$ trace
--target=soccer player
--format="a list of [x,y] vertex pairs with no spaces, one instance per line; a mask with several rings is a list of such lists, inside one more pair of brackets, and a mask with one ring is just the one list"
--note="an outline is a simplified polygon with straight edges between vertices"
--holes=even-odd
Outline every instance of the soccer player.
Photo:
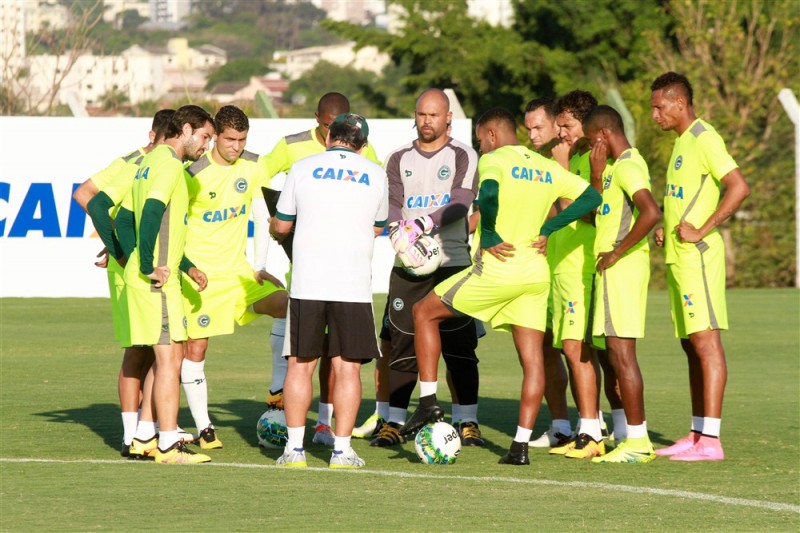
[[[326,140],[330,125],[337,116],[350,112],[350,103],[344,95],[334,92],[323,95],[319,100],[315,114],[317,126],[310,130],[286,136],[280,139],[271,152],[265,156],[268,176],[273,177],[280,172],[287,173],[296,162],[304,158],[326,151]],[[320,399],[315,434],[312,442],[333,446],[334,438],[331,426],[333,406],[329,399],[329,389],[333,380],[330,371],[330,361],[324,357],[320,364]],[[272,379],[267,396],[267,404],[276,407],[283,407],[282,391],[287,361],[273,350]],[[278,319],[273,322],[272,336],[283,339],[285,332],[285,320]],[[372,146],[368,143],[363,149],[362,154],[371,161],[381,164]],[[267,243],[255,240],[256,256],[266,258],[266,254],[259,249]],[[263,269],[264,265],[257,265],[257,270]]]
[[204,449],[222,448],[222,444],[209,417],[207,383],[204,367],[210,337],[234,333],[234,323],[245,325],[263,313],[278,319],[285,318],[288,296],[281,282],[264,270],[254,272],[246,258],[248,211],[254,200],[263,202],[261,187],[268,185],[269,180],[263,160],[253,153],[245,150],[249,128],[249,118],[235,105],[222,106],[214,118],[216,136],[213,148],[187,168],[189,201],[185,253],[208,278],[209,288],[201,293],[188,282],[181,285],[187,322],[188,341],[181,371],[181,380],[199,435],[199,446]]
[[159,420],[159,433],[142,442],[142,454],[153,456],[157,463],[197,463],[210,461],[209,456],[190,451],[178,437],[177,424],[180,391],[179,384],[184,345],[187,338],[185,316],[181,294],[181,277],[177,269],[184,270],[201,289],[207,282],[205,274],[198,270],[184,255],[189,200],[183,162],[197,160],[207,148],[214,133],[212,117],[199,106],[187,105],[178,109],[171,119],[164,142],[145,156],[135,177],[131,194],[136,227],[136,246],[129,258],[124,273],[130,318],[131,345],[153,346],[155,354],[155,372],[153,388],[153,401]]
[[[574,221],[555,235],[549,244],[550,260],[553,277],[553,323],[554,345],[562,350],[570,367],[572,384],[580,417],[578,434],[571,440],[550,450],[551,454],[577,458],[591,457],[605,452],[599,413],[598,372],[596,357],[590,342],[586,342],[588,333],[594,266],[593,250],[595,229],[590,220],[580,219]],[[557,122],[562,143],[559,148],[568,147],[568,162],[561,148],[554,150],[553,156],[563,166],[589,183],[590,177],[589,149],[584,134],[581,122],[589,110],[597,105],[597,101],[590,93],[580,90],[574,90],[561,97],[556,104]],[[578,438],[582,435],[588,436],[589,440]]]
[[128,310],[124,295],[123,267],[135,244],[131,238],[125,239],[125,235],[136,237],[130,232],[116,232],[113,221],[124,199],[130,191],[135,175],[144,156],[162,141],[174,109],[162,109],[154,115],[147,145],[113,161],[108,167],[90,177],[75,190],[73,196],[76,201],[91,217],[94,227],[105,246],[96,265],[107,269],[115,339],[125,348],[118,379],[118,387],[123,429],[121,455],[128,458],[131,443],[137,427],[143,380],[155,358],[151,347],[129,346]]
[[[548,319],[543,344],[545,379],[545,390],[544,394],[551,416],[551,426],[540,436],[529,443],[530,447],[556,447],[566,444],[573,435],[569,419],[566,392],[568,384],[568,376],[560,351],[553,346],[552,317],[553,308],[551,283],[551,291],[548,300]],[[554,149],[565,151],[570,147],[559,138],[559,128],[556,122],[556,111],[555,102],[549,98],[535,98],[526,105],[524,121],[533,150],[546,157],[551,157]],[[554,254],[548,252],[548,262]],[[553,238],[549,244],[551,248]]]
[[330,468],[359,468],[365,465],[349,444],[361,398],[360,366],[363,361],[379,357],[372,308],[371,266],[375,237],[383,232],[388,212],[385,173],[379,165],[359,155],[366,145],[369,132],[367,121],[359,115],[348,113],[336,117],[330,124],[327,141],[328,151],[296,163],[292,166],[271,223],[271,231],[277,239],[285,238],[294,224],[293,267],[288,318],[288,335],[285,352],[290,356],[284,388],[284,401],[288,438],[284,453],[277,461],[278,466],[307,467],[303,444],[306,416],[312,399],[312,378],[318,357],[329,357],[336,379],[331,394],[336,414],[334,449],[329,464]]
[[[442,347],[437,326],[445,319],[465,314],[490,322],[493,329],[511,331],[523,371],[520,411],[517,431],[508,453],[499,460],[501,464],[529,465],[528,444],[544,390],[542,343],[546,322],[550,278],[549,267],[544,254],[550,234],[592,210],[600,203],[600,195],[585,182],[556,163],[517,144],[515,119],[511,113],[503,109],[491,109],[477,121],[476,133],[482,155],[479,163],[480,187],[478,198],[480,209],[480,252],[475,254],[475,263],[439,284],[414,307],[415,345],[420,374],[420,406],[401,430],[403,434],[411,433],[430,421],[441,418],[443,412],[436,399],[438,358]],[[551,206],[560,197],[574,201],[561,212],[545,222]]]
[[[601,105],[589,111],[583,121],[583,129],[591,147],[591,170],[592,184],[602,195],[602,205],[597,211],[594,250],[597,271],[592,335],[605,337],[610,361],[618,378],[627,424],[626,438],[609,454],[592,458],[594,463],[648,463],[656,457],[647,432],[644,404],[644,386],[636,355],[636,339],[644,336],[650,264],[647,235],[661,219],[661,213],[650,191],[650,178],[646,162],[635,148],[631,147],[626,137],[621,117],[612,107]],[[609,155],[613,163],[607,164]]]
[[[663,131],[674,131],[678,134],[667,171],[664,204],[664,229],[656,233],[656,243],[665,247],[668,287],[675,332],[688,359],[692,411],[691,432],[670,446],[656,451],[657,455],[670,456],[672,460],[687,461],[722,460],[724,453],[719,439],[723,398],[727,377],[727,367],[720,331],[728,328],[725,294],[725,255],[723,239],[716,228],[736,212],[750,192],[748,184],[733,158],[728,154],[724,141],[711,125],[695,115],[693,104],[693,89],[687,77],[674,72],[668,72],[655,79],[651,86],[652,118]],[[720,186],[725,185],[725,192],[720,200]]]
[[[441,265],[432,275],[419,277],[405,271],[397,258],[391,272],[388,298],[391,347],[389,387],[390,391],[389,418],[371,442],[371,446],[390,446],[405,443],[405,437],[398,432],[405,422],[410,399],[417,382],[418,368],[414,348],[415,329],[412,307],[440,282],[471,264],[468,242],[468,212],[477,192],[477,154],[472,148],[450,137],[447,132],[452,116],[448,97],[440,89],[427,89],[418,96],[415,110],[416,140],[395,150],[387,159],[386,168],[389,184],[389,203],[390,237],[396,252],[403,252],[398,243],[411,244],[403,233],[410,233],[412,240],[429,231],[439,243],[443,257]],[[438,331],[446,365],[450,372],[455,395],[453,421],[464,445],[484,445],[477,419],[479,381],[476,326],[471,316],[460,316],[443,323]]]

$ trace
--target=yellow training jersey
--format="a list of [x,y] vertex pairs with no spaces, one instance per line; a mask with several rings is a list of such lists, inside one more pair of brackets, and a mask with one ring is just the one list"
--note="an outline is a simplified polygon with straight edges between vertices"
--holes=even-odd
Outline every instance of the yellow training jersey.
[[[514,256],[503,264],[487,253],[482,258],[487,266],[491,263],[493,268],[508,272],[509,276],[518,276],[531,282],[549,281],[550,270],[545,255],[539,253],[529,245],[538,237],[552,205],[558,198],[576,199],[588,187],[587,183],[558,164],[520,145],[507,145],[482,156],[479,161],[478,169],[481,183],[486,180],[496,180],[499,185],[499,206],[495,227],[496,232],[502,240],[515,246]],[[554,232],[552,236],[565,229]]]
[[[594,246],[594,255],[613,250],[631,230],[639,214],[632,199],[634,194],[643,189],[650,190],[650,178],[648,168],[646,163],[636,148],[631,148],[624,151],[611,165],[607,165],[602,178],[602,205],[597,209],[596,224],[596,236]],[[628,250],[625,255],[640,251],[647,252],[650,247],[645,237]]]
[[[717,208],[720,195],[720,180],[739,166],[728,153],[723,140],[710,124],[698,118],[676,140],[667,171],[664,204],[664,218],[666,263],[676,263],[682,254],[696,254],[697,243],[682,243],[678,241],[674,228],[684,219],[699,229]],[[716,245],[722,246],[721,237],[716,228],[702,239],[710,246]]]
[[[270,178],[281,172],[287,173],[294,163],[309,156],[325,152],[327,148],[324,143],[320,143],[316,135],[316,127],[308,131],[286,136],[280,139],[272,151],[263,158],[267,174]],[[377,164],[382,164],[371,145],[367,145],[362,151],[361,155]]]
[[166,266],[172,271],[164,287],[180,287],[180,277],[179,266],[184,253],[184,249],[187,225],[188,195],[183,163],[171,146],[163,143],[145,156],[135,177],[131,192],[132,204],[135,220],[137,240],[136,246],[125,268],[125,281],[128,285],[144,289],[151,285],[151,280],[142,274],[139,269],[140,227],[143,207],[146,200],[155,199],[163,203],[166,207],[153,252],[153,266]]
[[104,192],[113,201],[114,205],[109,212],[111,217],[115,218],[121,204],[131,189],[139,165],[142,161],[145,154],[144,149],[140,148],[130,153],[116,159],[107,167],[90,177],[91,180],[100,192]]
[[[549,260],[553,268],[553,274],[576,273],[593,273],[595,268],[593,253],[595,234],[595,227],[581,220],[576,220],[553,234],[548,245],[548,254],[552,255]],[[589,157],[590,151],[582,154],[576,154],[571,157],[569,164],[571,173],[577,175],[589,185],[591,169]]]
[[265,171],[264,165],[259,163],[259,155],[246,151],[231,165],[222,165],[215,162],[210,150],[186,169],[186,176],[189,195],[188,226],[186,239],[185,254],[199,269],[208,275],[223,274],[235,274],[239,271],[232,270],[233,266],[246,261],[247,225],[253,197],[262,198],[261,187],[267,186],[271,177]]

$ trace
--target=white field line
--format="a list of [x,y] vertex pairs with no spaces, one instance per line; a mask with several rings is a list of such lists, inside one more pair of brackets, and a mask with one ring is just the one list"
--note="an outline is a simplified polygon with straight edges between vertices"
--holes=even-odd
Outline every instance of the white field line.
[[[517,478],[497,476],[478,476],[440,475],[372,470],[368,469],[331,471],[327,468],[310,467],[303,469],[291,469],[292,472],[308,471],[338,474],[368,475],[412,479],[439,479],[461,481],[502,483],[596,489],[630,493],[640,495],[648,495],[663,496],[716,503],[741,507],[747,507],[800,514],[800,505],[723,496],[682,490],[611,484],[598,482],[563,481]],[[93,460],[87,459],[71,460],[25,458],[0,458],[0,463],[26,463],[103,464],[127,465],[141,463],[134,461],[106,460]],[[214,467],[252,469],[273,469],[283,471],[288,470],[274,465],[211,462],[202,467]]]

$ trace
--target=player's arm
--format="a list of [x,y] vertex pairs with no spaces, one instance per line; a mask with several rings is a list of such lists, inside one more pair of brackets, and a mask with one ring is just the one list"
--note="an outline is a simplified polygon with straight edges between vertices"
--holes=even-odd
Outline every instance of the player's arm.
[[720,180],[725,187],[725,191],[717,208],[700,228],[695,228],[692,224],[685,220],[675,227],[676,233],[679,241],[693,243],[698,242],[735,213],[750,193],[750,187],[738,167],[729,172]]
[[396,155],[392,155],[387,162],[386,170],[388,185],[388,219],[390,223],[396,222],[402,220],[402,211],[404,196],[404,187],[400,173],[400,166],[399,168],[400,157]]
[[596,140],[592,148],[589,156],[590,166],[590,178],[591,184],[601,195],[603,191],[603,174],[607,165],[608,151],[608,145],[602,140]]
[[155,269],[153,264],[155,244],[166,208],[166,205],[160,200],[153,198],[147,198],[142,209],[142,218],[139,227],[139,232],[138,245],[140,260],[140,272],[148,277],[153,273]]
[[269,213],[265,202],[255,196],[252,201],[252,215],[254,226],[254,270],[258,272],[266,269],[269,245]]
[[602,272],[616,263],[632,247],[646,237],[649,232],[661,221],[662,217],[661,211],[650,191],[646,188],[642,188],[634,193],[631,199],[638,210],[639,214],[629,232],[612,251],[598,253],[596,272]]
[[82,209],[88,213],[88,204],[91,200],[99,191],[99,190],[91,178],[83,182],[73,193],[73,199],[79,204]]
[[114,231],[112,220],[109,215],[109,211],[114,205],[113,201],[104,191],[98,191],[87,204],[86,209],[99,236],[112,256],[119,261],[125,255]]
[[436,227],[442,227],[451,223],[462,220],[468,215],[470,207],[477,196],[478,179],[477,168],[477,159],[464,151],[460,151],[456,160],[455,169],[455,175],[451,187],[450,202],[429,215]]
[[130,256],[136,244],[135,221],[135,214],[124,206],[121,206],[117,213],[115,220],[116,234],[121,247],[121,251],[126,258]]
[[189,258],[184,255],[181,259],[179,266],[179,269],[190,277],[198,286],[198,292],[203,291],[207,286],[207,277],[204,272],[200,271]]
[[274,239],[280,243],[282,241],[289,235],[294,224],[295,218],[294,216],[284,214],[279,211],[272,219],[270,223],[270,234]]
[[592,187],[576,176],[574,176],[584,187],[583,192],[569,205],[554,217],[546,221],[541,228],[539,239],[531,245],[540,251],[540,253],[546,253],[547,240],[552,233],[561,229],[576,220],[582,217],[598,207],[602,201],[601,195]]
[[376,219],[373,227],[374,235],[376,238],[383,233],[388,221],[388,188],[384,188],[383,194],[376,215]]
[[295,222],[297,213],[295,198],[295,190],[297,177],[293,168],[288,175],[284,187],[277,204],[275,216],[273,216],[270,222],[270,233],[273,238],[280,243],[289,235]]

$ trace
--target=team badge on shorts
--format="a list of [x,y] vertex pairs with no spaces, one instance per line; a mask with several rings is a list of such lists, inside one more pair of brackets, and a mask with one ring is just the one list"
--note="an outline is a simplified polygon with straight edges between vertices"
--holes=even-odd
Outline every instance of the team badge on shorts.
[[676,158],[674,166],[675,170],[679,170],[682,165],[682,156],[680,155]]
[[163,323],[161,327],[162,331],[164,332],[168,332],[169,330],[169,324],[167,323]]
[[207,327],[210,323],[210,318],[208,315],[204,314],[198,317],[197,322],[200,327]]
[[397,311],[401,311],[404,307],[404,302],[401,298],[397,298],[392,301],[392,307]]
[[438,179],[443,180],[443,181],[449,179],[452,173],[452,172],[449,166],[445,165],[439,168],[437,175],[438,175]]
[[186,328],[188,327],[188,321],[186,317],[184,316],[182,320],[183,327]]
[[248,185],[247,180],[244,178],[238,178],[234,184],[234,187],[237,192],[243,193],[247,191]]

